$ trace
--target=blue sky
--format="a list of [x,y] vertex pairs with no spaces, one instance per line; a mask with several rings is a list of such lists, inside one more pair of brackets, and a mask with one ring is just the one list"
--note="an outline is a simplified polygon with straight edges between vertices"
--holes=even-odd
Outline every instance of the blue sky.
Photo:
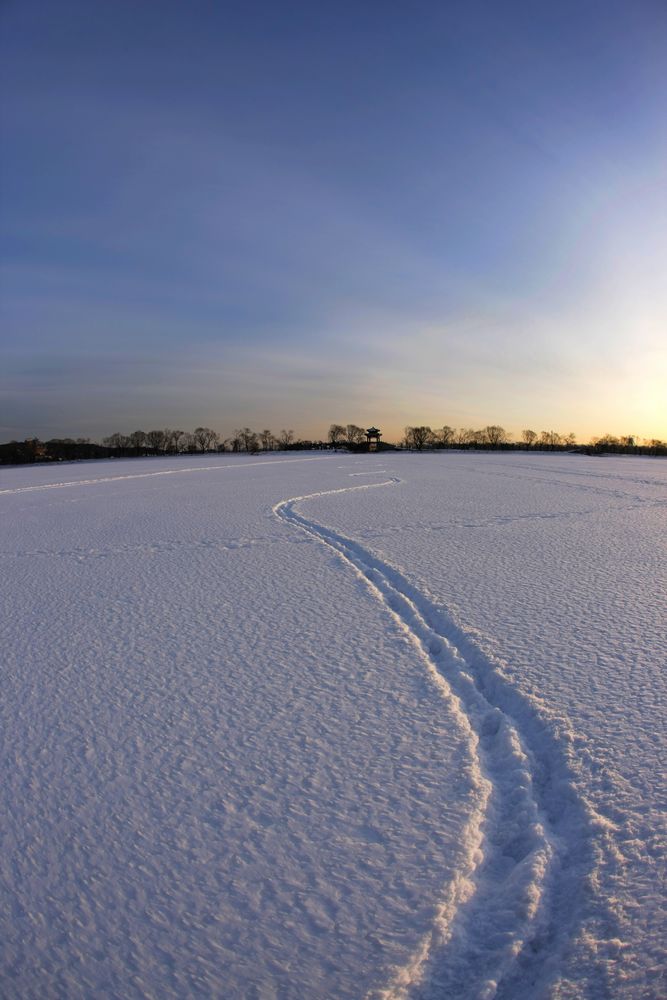
[[407,424],[552,428],[584,438],[609,431],[667,438],[667,7],[661,2],[365,3],[53,2],[8,1],[2,8],[2,357],[0,437],[91,435],[168,425],[209,425],[227,435],[237,426],[293,427],[302,436],[322,436],[331,421],[377,424],[392,438]]

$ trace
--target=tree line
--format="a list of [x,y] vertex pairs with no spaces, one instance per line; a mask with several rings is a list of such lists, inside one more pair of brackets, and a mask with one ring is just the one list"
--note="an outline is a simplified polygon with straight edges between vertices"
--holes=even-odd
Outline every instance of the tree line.
[[543,430],[539,433],[531,429],[523,429],[519,441],[513,441],[509,432],[499,425],[489,425],[481,429],[444,427],[437,429],[422,425],[406,427],[402,443],[403,448],[420,451],[448,448],[463,449],[493,449],[516,450],[521,449],[559,451],[575,451],[587,454],[615,453],[620,454],[667,455],[667,443],[657,439],[644,439],[640,442],[636,435],[616,436],[607,434],[586,444],[578,444],[574,433],[562,434],[553,430]]
[[237,429],[229,438],[223,438],[209,427],[199,427],[191,432],[169,428],[147,431],[137,430],[129,434],[114,433],[96,443],[89,438],[56,438],[45,441],[34,438],[0,444],[0,464],[22,464],[38,462],[67,461],[119,457],[141,457],[163,455],[201,454],[216,452],[226,452],[255,454],[261,451],[322,449],[328,446],[325,442],[297,438],[292,429],[283,429],[275,436],[269,428],[256,432],[247,427]]
[[198,427],[192,432],[175,429],[154,430],[146,432],[139,430],[127,435],[116,433],[102,440],[102,445],[123,453],[158,454],[193,454],[211,452],[241,452],[256,453],[260,451],[284,450],[296,447],[300,448],[318,446],[319,442],[295,440],[294,430],[283,429],[275,436],[269,428],[256,432],[247,427],[237,429],[229,438],[223,438],[215,431],[207,427]]
[[[195,454],[218,452],[254,454],[279,450],[302,450],[340,448],[356,451],[366,449],[366,432],[361,426],[351,423],[345,424],[331,423],[326,441],[301,439],[290,429],[283,429],[276,435],[269,429],[255,431],[248,427],[239,428],[226,439],[210,428],[198,427],[192,432],[169,428],[147,431],[137,430],[129,434],[114,433],[97,443],[88,438],[56,438],[45,441],[34,438],[0,444],[0,464],[19,464],[119,457]],[[396,445],[382,443],[381,448],[400,448],[419,451],[446,449],[464,449],[576,451],[587,454],[615,453],[667,456],[667,443],[657,439],[645,439],[640,442],[635,435],[617,437],[607,434],[586,444],[577,444],[574,433],[561,434],[553,430],[536,431],[525,428],[516,442],[501,425],[489,425],[481,429],[444,427],[434,429],[425,425],[406,427],[402,440]]]

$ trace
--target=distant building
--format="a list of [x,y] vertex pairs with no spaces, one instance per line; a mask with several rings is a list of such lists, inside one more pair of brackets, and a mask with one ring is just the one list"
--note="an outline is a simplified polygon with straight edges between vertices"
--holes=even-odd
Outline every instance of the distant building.
[[380,445],[381,431],[375,427],[372,427],[366,430],[366,437],[368,449],[370,451],[374,451],[378,450]]

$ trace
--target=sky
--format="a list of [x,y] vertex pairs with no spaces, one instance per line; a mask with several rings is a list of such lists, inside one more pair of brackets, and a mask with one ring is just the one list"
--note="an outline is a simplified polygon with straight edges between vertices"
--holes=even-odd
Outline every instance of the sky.
[[387,440],[400,438],[405,425],[472,427],[500,424],[518,436],[525,427],[575,433],[580,441],[608,433],[667,439],[667,8],[663,0],[587,0],[479,2],[283,2],[4,0],[0,6],[0,168],[1,276],[0,438],[92,436],[165,426],[210,426],[226,437],[238,426],[292,428],[302,437],[324,437],[330,422],[380,426]]

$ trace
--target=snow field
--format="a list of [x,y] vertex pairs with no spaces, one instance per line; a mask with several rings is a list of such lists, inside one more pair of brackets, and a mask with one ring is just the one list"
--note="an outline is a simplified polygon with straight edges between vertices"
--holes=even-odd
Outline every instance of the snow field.
[[[466,661],[447,637],[447,624],[430,603],[396,571],[351,540],[295,513],[295,505],[324,496],[400,484],[396,478],[375,484],[299,497],[276,506],[276,512],[332,546],[355,571],[364,577],[379,600],[385,603],[418,647],[430,671],[448,695],[453,687],[461,713],[470,722],[472,750],[477,754],[479,782],[487,787],[484,805],[472,818],[468,839],[475,847],[470,859],[474,876],[452,906],[451,889],[436,922],[435,929],[411,963],[396,976],[395,986],[381,995],[398,998],[416,990],[428,996],[494,996],[506,989],[505,979],[518,963],[525,981],[528,950],[531,962],[553,967],[555,957],[552,931],[548,956],[543,955],[543,939],[550,916],[546,915],[547,873],[557,851],[555,835],[545,829],[541,808],[547,808],[553,825],[562,827],[562,817],[571,815],[569,796],[557,792],[546,798],[535,788],[531,764],[512,716],[512,709],[526,726],[526,706],[515,692],[503,685],[489,664],[480,665],[478,655]],[[540,764],[552,785],[560,762],[552,746],[546,745],[542,726],[535,743],[542,750]],[[559,865],[560,893],[572,894],[571,858]],[[578,820],[570,838],[579,851],[586,839]],[[558,931],[563,936],[562,918]]]
[[398,456],[383,468],[401,477],[400,487],[347,505],[333,495],[312,501],[308,515],[355,539],[354,544],[401,578],[401,589],[425,598],[447,636],[504,713],[514,719],[533,767],[533,783],[558,847],[545,898],[550,919],[496,995],[617,996],[657,997],[665,994],[665,720],[667,644],[665,627],[667,468],[651,460],[598,459],[558,456],[449,454],[441,456]]
[[443,887],[468,863],[469,845],[463,836],[481,795],[464,721],[440,705],[443,695],[415,664],[415,649],[362,585],[325,548],[274,517],[271,507],[300,479],[341,479],[333,463],[282,466],[237,465],[196,475],[107,480],[79,486],[5,495],[3,558],[5,682],[2,702],[3,812],[6,821],[0,872],[3,902],[1,983],[6,996],[223,996],[358,997],[384,986],[393,968],[405,966],[433,924]]
[[0,488],[5,625],[0,747],[4,768],[0,985],[7,996],[442,997],[658,997],[665,987],[664,857],[665,523],[667,472],[660,462],[554,456],[448,454],[440,455],[319,456],[89,463],[84,466],[6,470]]

